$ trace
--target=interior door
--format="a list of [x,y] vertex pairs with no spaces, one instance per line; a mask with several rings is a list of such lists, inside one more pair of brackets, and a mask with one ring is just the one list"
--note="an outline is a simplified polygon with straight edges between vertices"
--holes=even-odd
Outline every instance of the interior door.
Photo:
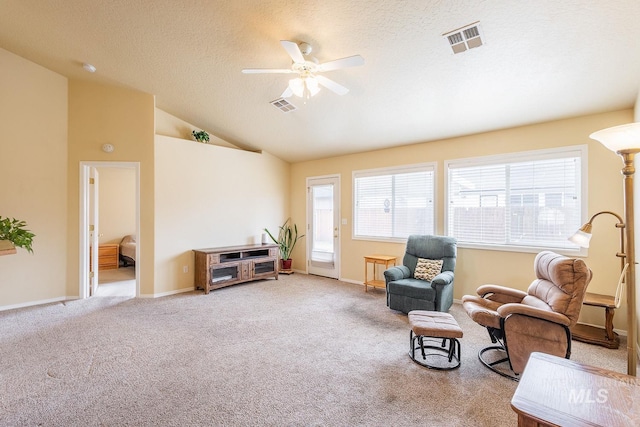
[[339,238],[340,234],[339,219],[339,191],[340,185],[339,176],[307,178],[308,197],[307,244],[308,273],[333,278],[339,278]]
[[92,296],[96,295],[98,287],[99,261],[99,184],[98,186],[99,174],[97,168],[91,166],[90,170],[89,193],[89,230],[90,260],[89,258],[90,266],[89,295]]

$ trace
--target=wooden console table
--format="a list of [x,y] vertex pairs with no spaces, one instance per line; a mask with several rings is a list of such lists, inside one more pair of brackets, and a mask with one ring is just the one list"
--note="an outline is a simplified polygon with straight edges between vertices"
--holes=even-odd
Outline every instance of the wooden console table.
[[203,289],[206,294],[215,289],[244,282],[272,277],[278,279],[278,255],[279,247],[275,244],[258,244],[254,245],[235,246],[192,250],[195,255],[194,278],[196,289]]
[[[393,256],[381,255],[369,255],[364,257],[365,263],[365,277],[364,281],[365,291],[366,292],[369,285],[375,288],[385,288],[386,286],[385,280],[376,279],[376,265],[384,265],[386,270],[391,266],[395,266],[396,264],[397,257]],[[373,279],[369,280],[368,275],[368,264],[373,264]]]
[[613,296],[597,294],[586,292],[583,302],[583,305],[605,308],[605,328],[599,328],[594,326],[578,323],[571,330],[573,339],[583,342],[599,345],[616,350],[619,346],[619,336],[613,329],[613,319],[616,307],[615,300]]
[[602,426],[611,427],[640,425],[640,379],[620,373],[578,363],[555,356],[534,352],[530,357],[511,401],[511,407],[518,415],[518,427],[573,426]]

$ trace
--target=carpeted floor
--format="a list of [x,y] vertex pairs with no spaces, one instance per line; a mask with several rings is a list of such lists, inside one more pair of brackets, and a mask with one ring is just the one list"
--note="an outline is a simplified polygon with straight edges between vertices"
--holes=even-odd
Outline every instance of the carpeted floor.
[[[0,312],[0,426],[254,426],[258,425],[321,426],[387,426],[398,425],[461,426],[514,426],[517,418],[509,404],[517,383],[489,371],[477,361],[477,351],[490,343],[485,330],[471,321],[458,304],[450,310],[464,331],[461,368],[448,372],[429,370],[414,363],[408,358],[409,334],[407,316],[387,309],[383,290],[364,292],[363,287],[330,279],[297,274],[220,289],[206,295],[196,292],[155,299],[99,298]],[[618,351],[574,342],[572,360],[625,372],[626,358],[624,343]]]

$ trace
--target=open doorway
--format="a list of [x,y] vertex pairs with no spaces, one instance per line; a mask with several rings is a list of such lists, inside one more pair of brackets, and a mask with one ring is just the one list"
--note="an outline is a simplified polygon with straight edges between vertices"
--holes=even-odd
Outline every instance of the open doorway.
[[81,162],[80,211],[80,298],[92,296],[139,296],[139,276],[140,266],[139,259],[140,195],[139,162]]

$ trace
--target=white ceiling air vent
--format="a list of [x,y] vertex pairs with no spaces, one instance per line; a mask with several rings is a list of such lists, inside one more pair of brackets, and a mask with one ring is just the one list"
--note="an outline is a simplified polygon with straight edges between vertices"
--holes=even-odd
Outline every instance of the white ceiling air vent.
[[475,48],[483,45],[479,23],[479,21],[461,28],[442,34],[447,40],[455,55],[456,54],[461,53],[469,49]]
[[296,107],[285,99],[283,98],[278,98],[278,99],[271,101],[270,104],[271,104],[285,113],[293,111],[297,109]]

